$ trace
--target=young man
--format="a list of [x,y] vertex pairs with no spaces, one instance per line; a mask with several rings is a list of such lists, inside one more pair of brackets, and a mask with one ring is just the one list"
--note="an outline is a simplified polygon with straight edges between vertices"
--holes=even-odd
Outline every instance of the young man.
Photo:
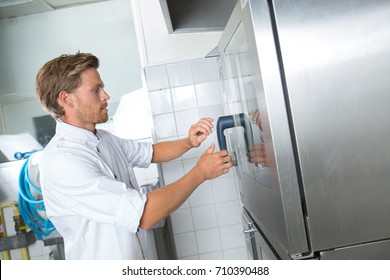
[[202,155],[193,169],[175,182],[147,194],[140,194],[134,173],[133,167],[147,167],[152,163],[158,163],[175,159],[190,149],[199,146],[211,132],[213,126],[211,118],[203,118],[191,127],[187,139],[154,144],[137,142],[119,138],[106,131],[96,129],[96,124],[105,122],[108,118],[107,107],[109,98],[98,71],[99,59],[91,54],[78,53],[73,55],[63,55],[48,62],[40,69],[36,79],[36,87],[37,95],[42,105],[56,120],[56,134],[43,151],[40,164],[40,181],[47,215],[64,239],[66,259],[140,259],[144,258],[137,233],[139,228],[148,229],[179,207],[202,182],[227,173],[232,164],[227,151],[214,152],[214,143]]

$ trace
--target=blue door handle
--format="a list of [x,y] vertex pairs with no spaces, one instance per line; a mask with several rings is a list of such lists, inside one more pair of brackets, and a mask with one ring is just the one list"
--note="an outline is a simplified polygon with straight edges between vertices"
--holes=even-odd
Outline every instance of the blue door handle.
[[238,118],[239,122],[238,126],[240,126],[244,128],[244,136],[246,144],[247,152],[253,145],[253,136],[251,124],[249,118],[243,113],[241,113],[235,116],[231,115],[219,117],[218,121],[217,122],[217,134],[218,142],[220,150],[227,150],[227,147],[226,138],[224,134],[224,130],[229,128],[236,127],[235,120],[234,122],[235,117]]
[[228,115],[230,116],[225,116],[219,117],[218,121],[217,122],[217,134],[218,142],[220,150],[227,150],[227,147],[226,138],[224,134],[224,130],[228,128],[231,128],[235,126],[234,122],[234,118],[233,115]]

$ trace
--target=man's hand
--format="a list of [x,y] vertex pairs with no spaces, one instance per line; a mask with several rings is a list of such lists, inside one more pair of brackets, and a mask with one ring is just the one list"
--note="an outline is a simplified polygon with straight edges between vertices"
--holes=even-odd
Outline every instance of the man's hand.
[[204,180],[213,179],[221,175],[228,173],[230,168],[233,166],[231,157],[229,156],[227,151],[223,150],[218,152],[214,152],[215,144],[211,144],[211,146],[202,155],[199,159],[196,165],[196,168],[199,168]]
[[211,118],[201,118],[196,124],[192,125],[189,131],[188,140],[191,147],[199,147],[202,142],[211,134],[213,126],[212,122],[215,121]]

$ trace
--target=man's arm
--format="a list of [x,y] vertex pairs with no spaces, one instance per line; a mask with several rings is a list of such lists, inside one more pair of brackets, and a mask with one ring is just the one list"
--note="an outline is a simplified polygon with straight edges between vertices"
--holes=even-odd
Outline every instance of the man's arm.
[[186,152],[190,149],[195,147],[199,147],[202,142],[211,134],[213,126],[212,121],[214,120],[211,118],[203,118],[195,124],[190,127],[189,133],[187,138],[174,141],[169,141],[153,144],[153,152],[152,163],[159,163],[169,161],[174,159],[180,156]]
[[147,201],[145,205],[143,214],[140,223],[140,227],[144,229],[150,229],[155,224],[181,206],[185,201],[198,186],[206,180],[215,178],[219,176],[227,173],[232,166],[231,158],[226,150],[213,153],[215,146],[213,143],[200,158],[195,166],[186,174],[181,178],[175,182],[158,189],[147,194]]

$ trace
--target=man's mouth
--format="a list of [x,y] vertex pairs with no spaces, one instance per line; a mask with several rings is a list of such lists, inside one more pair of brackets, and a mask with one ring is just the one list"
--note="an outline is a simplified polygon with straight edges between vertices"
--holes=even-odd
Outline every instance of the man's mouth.
[[101,106],[101,110],[105,110],[108,111],[107,106],[108,108],[108,104],[105,104],[102,108]]

